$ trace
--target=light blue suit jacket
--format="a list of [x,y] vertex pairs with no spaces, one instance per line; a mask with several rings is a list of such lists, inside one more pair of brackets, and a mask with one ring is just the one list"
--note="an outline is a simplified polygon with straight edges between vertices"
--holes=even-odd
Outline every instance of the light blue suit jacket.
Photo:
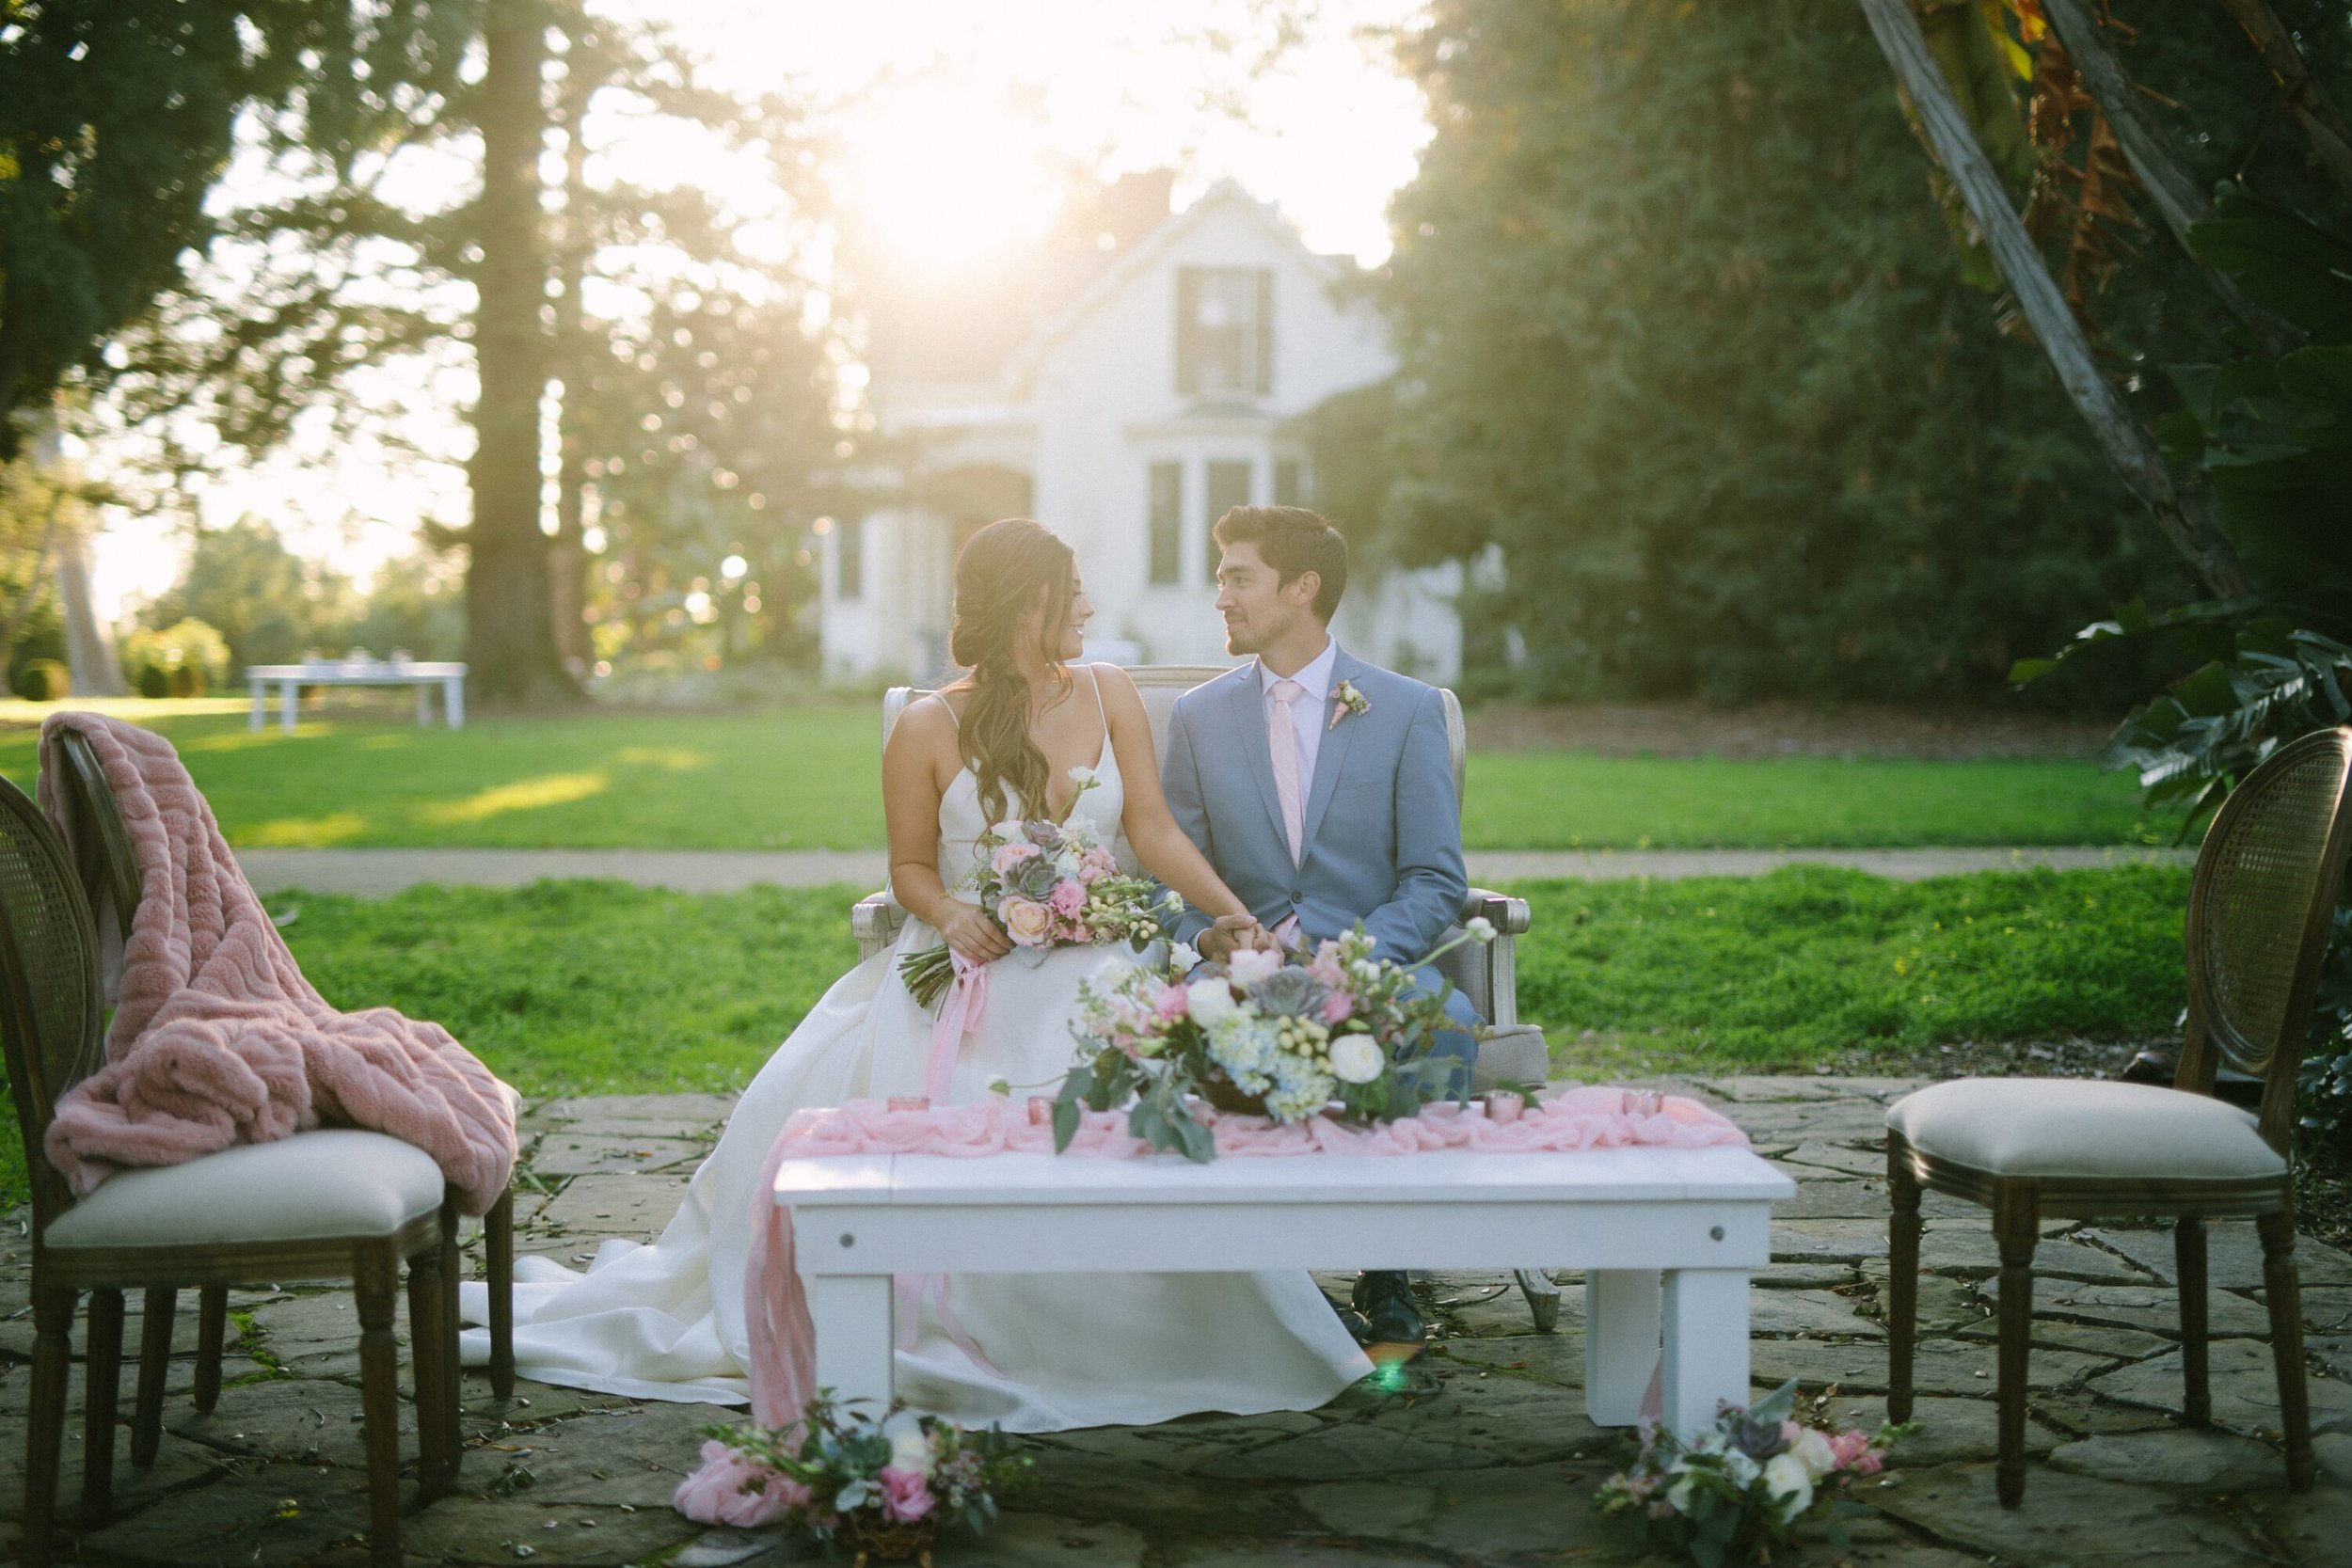
[[[1361,922],[1384,959],[1416,966],[1460,914],[1468,889],[1440,691],[1431,686],[1359,661],[1340,649],[1331,685],[1351,681],[1371,705],[1342,719],[1323,735],[1304,811],[1302,862],[1294,867],[1281,818],[1266,732],[1260,668],[1255,660],[1184,694],[1173,707],[1163,770],[1163,788],[1175,819],[1250,911],[1269,929],[1295,911],[1303,934],[1315,941],[1336,937]],[[1188,907],[1174,924],[1178,938],[1192,942],[1212,921]]]

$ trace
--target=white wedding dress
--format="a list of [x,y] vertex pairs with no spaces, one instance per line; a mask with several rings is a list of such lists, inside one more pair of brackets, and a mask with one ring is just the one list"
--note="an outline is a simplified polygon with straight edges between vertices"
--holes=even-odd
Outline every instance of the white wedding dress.
[[[724,1403],[748,1402],[744,1291],[751,1210],[759,1171],[773,1139],[794,1111],[857,1099],[923,1094],[933,1017],[912,999],[897,971],[901,955],[940,942],[932,927],[910,919],[895,947],[861,964],[834,985],[757,1074],[658,1243],[605,1242],[584,1275],[542,1259],[518,1259],[515,1293],[516,1366],[524,1377],[636,1398]],[[978,1366],[959,1348],[926,1290],[911,1351],[901,1324],[896,1389],[915,1407],[960,1421],[1030,1433],[1107,1424],[1150,1424],[1200,1410],[1246,1414],[1318,1407],[1371,1369],[1305,1271],[1259,1274],[955,1275],[948,1280],[949,1310],[991,1365]],[[1051,1094],[1073,1061],[1077,987],[1123,946],[1016,953],[992,966],[987,1011],[964,1042],[947,1098],[958,1104],[979,1100],[996,1079]],[[970,869],[983,823],[975,776],[966,768],[951,784],[940,804],[939,875],[952,890]],[[1120,831],[1123,796],[1115,752],[1106,740],[1096,786],[1076,802],[1128,867],[1134,860]],[[460,1291],[467,1322],[485,1322],[486,1289],[469,1282]],[[467,1364],[487,1362],[487,1332],[474,1327],[463,1337]]]

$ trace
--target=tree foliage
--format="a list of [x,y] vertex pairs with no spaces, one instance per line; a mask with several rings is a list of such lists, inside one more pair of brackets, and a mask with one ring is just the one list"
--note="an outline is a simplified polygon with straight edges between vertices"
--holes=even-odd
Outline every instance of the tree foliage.
[[1591,0],[1534,8],[1495,0],[1439,0],[1405,52],[1431,101],[1436,137],[1395,208],[1396,253],[1380,293],[1400,328],[1403,362],[1385,515],[1407,557],[1468,556],[1499,545],[1507,569],[1465,620],[1525,647],[1516,684],[1537,695],[1614,691],[1942,697],[1993,689],[2016,656],[2057,640],[2166,566],[2128,531],[2128,502],[2085,446],[2031,352],[1997,337],[1981,300],[1955,276],[1949,239],[1876,51],[1848,0],[1692,8]]

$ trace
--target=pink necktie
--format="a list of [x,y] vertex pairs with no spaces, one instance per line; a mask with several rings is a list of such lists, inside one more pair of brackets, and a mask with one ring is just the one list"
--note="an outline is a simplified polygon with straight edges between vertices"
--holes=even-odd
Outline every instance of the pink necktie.
[[1306,690],[1295,681],[1281,678],[1271,687],[1273,705],[1268,720],[1268,738],[1273,772],[1290,850],[1295,865],[1302,857],[1303,821],[1299,744],[1293,717],[1293,705]]

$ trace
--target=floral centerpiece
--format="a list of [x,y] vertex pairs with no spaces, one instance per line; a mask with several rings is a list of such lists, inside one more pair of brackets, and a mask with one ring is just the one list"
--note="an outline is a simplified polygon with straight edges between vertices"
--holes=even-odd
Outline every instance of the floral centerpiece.
[[[1127,942],[1138,953],[1162,934],[1161,919],[1182,902],[1150,879],[1123,873],[1091,824],[1073,816],[1078,798],[1100,784],[1092,769],[1078,767],[1068,775],[1079,787],[1062,819],[1009,820],[995,825],[978,839],[977,864],[955,890],[974,892],[979,905],[1017,948],[1040,954],[1057,947]],[[945,942],[906,955],[899,963],[901,976],[919,1006],[933,1007],[954,978],[954,961]]]
[[[1080,1105],[1103,1112],[1132,1101],[1130,1132],[1152,1145],[1205,1163],[1215,1157],[1215,1141],[1192,1112],[1195,1097],[1224,1110],[1295,1123],[1322,1113],[1355,1121],[1395,1120],[1449,1093],[1460,1065],[1431,1053],[1438,1032],[1455,1027],[1444,1015],[1444,991],[1422,991],[1407,968],[1374,957],[1375,943],[1360,928],[1305,952],[1238,951],[1224,964],[1200,965],[1197,954],[1179,944],[1167,966],[1121,966],[1085,984],[1080,992],[1079,1054],[1054,1106],[1057,1148],[1066,1148],[1077,1127]],[[1492,941],[1492,927],[1476,919],[1457,941]]]
[[928,1564],[930,1545],[943,1523],[960,1523],[978,1532],[997,1518],[996,1494],[1020,1481],[1031,1464],[1015,1441],[993,1426],[978,1433],[895,1405],[882,1420],[834,1402],[828,1388],[810,1402],[799,1425],[782,1429],[708,1427],[705,1435],[727,1446],[746,1468],[745,1492],[764,1490],[783,1502],[782,1521],[818,1541],[850,1547],[858,1563],[918,1559]]
[[1652,1422],[1645,1422],[1626,1468],[1603,1482],[1594,1503],[1601,1513],[1641,1517],[1656,1544],[1685,1553],[1701,1568],[1770,1560],[1772,1548],[1791,1545],[1799,1524],[1809,1518],[1826,1519],[1832,1544],[1848,1545],[1844,1519],[1867,1511],[1845,1495],[1854,1478],[1877,1474],[1890,1447],[1912,1430],[1908,1425],[1838,1431],[1795,1419],[1796,1382],[1792,1380],[1747,1408],[1725,1407],[1714,1425],[1685,1442]]

